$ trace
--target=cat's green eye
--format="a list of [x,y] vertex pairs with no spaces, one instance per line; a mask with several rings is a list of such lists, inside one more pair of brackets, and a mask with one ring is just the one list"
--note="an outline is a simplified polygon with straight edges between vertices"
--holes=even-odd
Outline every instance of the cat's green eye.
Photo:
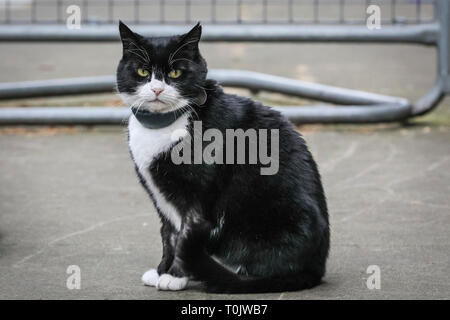
[[181,76],[182,72],[182,71],[178,69],[176,70],[171,70],[169,73],[169,77],[172,78],[176,79],[177,78]]
[[137,73],[140,75],[138,76],[145,77],[149,76],[149,71],[144,69],[139,68],[137,71]]

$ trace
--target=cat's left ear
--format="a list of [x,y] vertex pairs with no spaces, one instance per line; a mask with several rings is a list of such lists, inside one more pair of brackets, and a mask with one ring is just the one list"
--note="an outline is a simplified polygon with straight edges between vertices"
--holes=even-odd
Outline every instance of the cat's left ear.
[[119,31],[123,46],[123,52],[125,53],[128,49],[132,49],[138,45],[136,44],[140,41],[139,40],[140,35],[134,32],[126,25],[121,21],[119,21]]
[[187,47],[198,49],[198,44],[200,40],[202,32],[202,27],[199,21],[189,32],[181,36],[181,38],[180,42],[186,44]]

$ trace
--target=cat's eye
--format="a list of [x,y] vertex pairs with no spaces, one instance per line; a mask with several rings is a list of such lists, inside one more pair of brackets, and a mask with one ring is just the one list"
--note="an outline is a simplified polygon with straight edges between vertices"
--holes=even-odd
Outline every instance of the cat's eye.
[[169,77],[172,78],[176,79],[177,78],[181,76],[182,72],[182,71],[178,69],[176,70],[171,70],[169,73]]
[[149,71],[144,69],[139,68],[137,71],[137,73],[140,75],[138,76],[145,77],[149,76]]

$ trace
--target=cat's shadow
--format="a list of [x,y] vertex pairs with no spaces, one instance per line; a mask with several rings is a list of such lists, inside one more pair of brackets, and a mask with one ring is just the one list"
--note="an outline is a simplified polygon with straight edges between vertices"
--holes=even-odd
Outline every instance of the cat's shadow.
[[[277,294],[279,295],[288,293],[293,294],[298,294],[300,299],[302,294],[306,294],[309,293],[314,294],[314,292],[321,293],[330,291],[335,289],[335,284],[332,282],[323,280],[320,284],[310,289],[306,289],[297,291],[289,291],[276,293],[270,292],[254,294],[249,293],[247,294],[238,294],[241,295],[270,295]],[[186,289],[192,292],[198,293],[209,294],[207,295],[213,294],[211,293],[205,293],[205,286],[201,282],[197,281],[190,281]],[[231,294],[225,293],[213,293],[215,295],[229,295]]]

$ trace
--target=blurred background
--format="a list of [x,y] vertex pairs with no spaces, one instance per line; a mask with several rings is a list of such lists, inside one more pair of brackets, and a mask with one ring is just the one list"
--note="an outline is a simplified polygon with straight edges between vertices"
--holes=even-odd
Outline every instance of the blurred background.
[[[127,150],[126,125],[1,125],[0,133],[0,298],[55,298],[130,298],[134,299],[217,298],[195,289],[178,293],[159,292],[142,286],[139,280],[142,273],[158,263],[160,255],[159,222],[151,203],[139,185]],[[450,261],[449,212],[450,132],[450,99],[446,96],[434,110],[426,115],[389,123],[361,124],[299,124],[298,129],[305,137],[319,165],[329,203],[332,229],[332,248],[325,283],[314,290],[279,294],[232,296],[226,298],[266,298],[271,299],[408,298],[412,299],[449,298],[450,282],[447,274]],[[72,5],[80,7],[81,31],[101,28],[114,35],[119,18],[136,29],[173,27],[186,31],[198,21],[202,21],[204,33],[221,26],[257,26],[270,33],[273,26],[285,28],[287,33],[294,28],[328,27],[337,29],[347,26],[366,30],[369,5],[378,5],[381,13],[381,30],[405,26],[435,28],[440,15],[434,0],[160,0],[142,1],[124,0],[64,1],[0,0],[0,86],[6,83],[80,77],[113,76],[123,51],[118,38],[84,41],[44,40],[20,41],[7,34],[13,31],[27,34],[46,26],[59,26],[63,33],[69,16],[67,8]],[[331,41],[209,41],[200,43],[200,49],[210,69],[235,69],[252,71],[308,82],[403,98],[413,102],[422,98],[436,82],[438,50],[424,39],[423,43],[354,41],[346,43]],[[39,96],[0,100],[0,108],[94,106],[120,108],[124,106],[112,88],[103,92],[50,96]],[[311,106],[311,99],[271,92],[226,86],[225,91],[250,97],[271,106]],[[66,286],[68,265],[79,265],[82,271],[81,290],[69,290]],[[366,286],[369,265],[379,265],[382,277],[381,290],[371,290]]]

